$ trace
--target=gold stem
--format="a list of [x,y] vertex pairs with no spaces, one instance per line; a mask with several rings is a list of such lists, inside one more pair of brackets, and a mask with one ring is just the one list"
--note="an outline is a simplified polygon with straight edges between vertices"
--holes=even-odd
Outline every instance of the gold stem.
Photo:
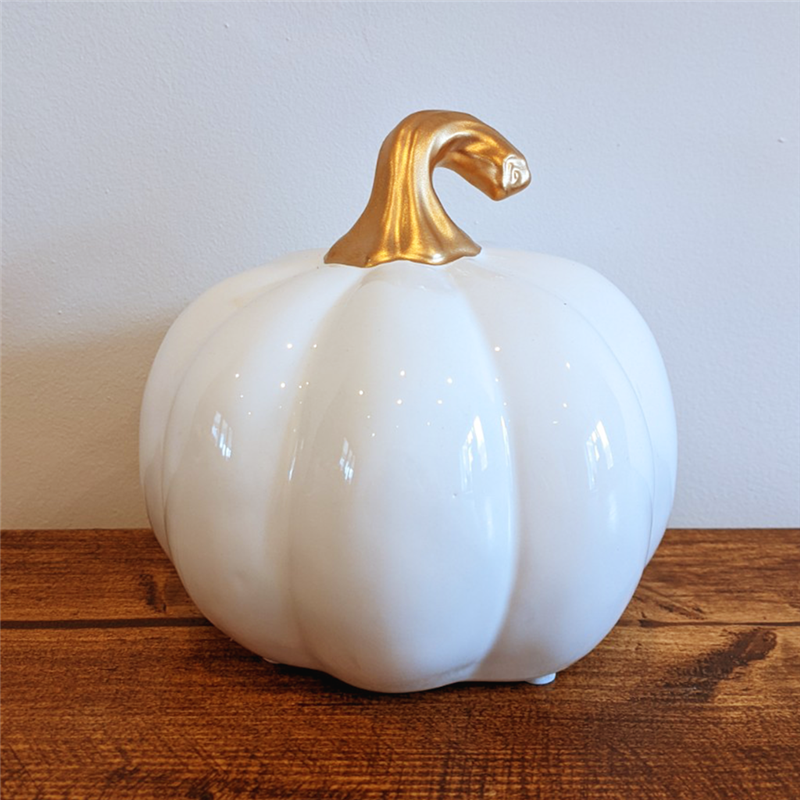
[[386,137],[379,154],[372,193],[365,209],[352,228],[332,246],[324,258],[324,262],[369,267],[395,260],[406,260],[435,265],[448,263],[461,257],[476,255],[482,249],[449,218],[433,188],[432,173],[437,166],[452,169],[494,200],[500,200],[525,188],[530,183],[530,174],[525,158],[499,133],[470,115],[447,111],[420,111],[407,117]]

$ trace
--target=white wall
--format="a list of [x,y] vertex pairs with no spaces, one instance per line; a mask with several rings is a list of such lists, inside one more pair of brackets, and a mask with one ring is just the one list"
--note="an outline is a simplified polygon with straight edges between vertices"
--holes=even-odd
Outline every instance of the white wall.
[[783,526],[800,524],[800,291],[798,138],[800,10],[796,4],[226,4],[3,4],[3,335],[2,522],[5,527],[146,526],[137,473],[137,411],[148,367],[168,325],[187,302],[218,280],[290,250],[329,245],[353,223],[368,196],[376,152],[385,134],[409,111],[434,107],[466,110],[498,128],[527,155],[535,173],[531,188],[515,199],[495,205],[451,173],[436,178],[446,208],[476,241],[554,253],[590,264],[617,284],[638,306],[659,340],[673,384],[680,431],[680,474],[673,526]]

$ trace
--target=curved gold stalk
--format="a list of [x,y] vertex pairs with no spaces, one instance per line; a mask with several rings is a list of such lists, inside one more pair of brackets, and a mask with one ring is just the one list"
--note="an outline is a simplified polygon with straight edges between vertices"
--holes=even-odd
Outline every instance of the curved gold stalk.
[[476,255],[482,249],[449,218],[433,188],[432,172],[438,165],[453,170],[494,200],[500,200],[525,188],[530,183],[530,174],[525,158],[498,132],[470,115],[447,111],[420,111],[407,117],[387,137],[380,149],[372,192],[366,208],[351,229],[333,245],[324,258],[324,262],[369,267],[395,260],[407,260],[434,265],[447,263],[464,256]]

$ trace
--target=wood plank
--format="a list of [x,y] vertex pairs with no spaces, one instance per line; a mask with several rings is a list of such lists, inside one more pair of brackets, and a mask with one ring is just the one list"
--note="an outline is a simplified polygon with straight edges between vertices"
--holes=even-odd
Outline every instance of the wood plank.
[[[200,617],[199,611],[186,594],[172,565],[149,530],[75,531],[7,531],[2,534],[1,593],[4,620],[47,620],[150,619]],[[795,623],[800,615],[800,529],[754,531],[670,530],[649,566],[621,624],[660,623]]]
[[800,616],[800,531],[796,529],[774,530],[692,530],[668,531],[654,558],[648,566],[636,595],[627,612],[627,617],[656,622],[738,622],[746,624],[765,622],[796,623]]
[[544,688],[521,684],[463,684],[411,695],[379,695],[356,690],[320,673],[269,665],[205,623],[183,591],[173,569],[148,531],[7,532],[2,539],[2,793],[21,800],[127,798],[266,798],[479,798],[714,799],[740,798],[797,800],[800,795],[800,531],[669,531],[619,626],[591,653]]
[[560,676],[552,686],[464,684],[412,695],[377,695],[352,689],[324,675],[266,664],[211,628],[138,630],[10,631],[3,636],[3,747],[13,758],[3,786],[14,797],[138,798],[143,797],[309,797],[434,797],[759,798],[791,797],[800,785],[799,685],[785,678],[800,671],[797,628],[706,629],[700,651],[696,628],[677,626],[652,629],[617,628],[593,653]]
[[201,617],[200,613],[186,594],[173,567],[150,530],[68,530],[64,531],[6,531],[2,533],[2,560],[0,564],[0,587],[3,620],[54,620],[143,619]]

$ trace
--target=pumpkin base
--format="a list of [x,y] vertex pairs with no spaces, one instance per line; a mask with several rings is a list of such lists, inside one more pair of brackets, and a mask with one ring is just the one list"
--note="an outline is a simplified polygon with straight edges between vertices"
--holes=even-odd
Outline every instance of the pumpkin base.
[[538,686],[547,685],[551,683],[555,680],[557,674],[556,672],[530,679],[525,682]]

